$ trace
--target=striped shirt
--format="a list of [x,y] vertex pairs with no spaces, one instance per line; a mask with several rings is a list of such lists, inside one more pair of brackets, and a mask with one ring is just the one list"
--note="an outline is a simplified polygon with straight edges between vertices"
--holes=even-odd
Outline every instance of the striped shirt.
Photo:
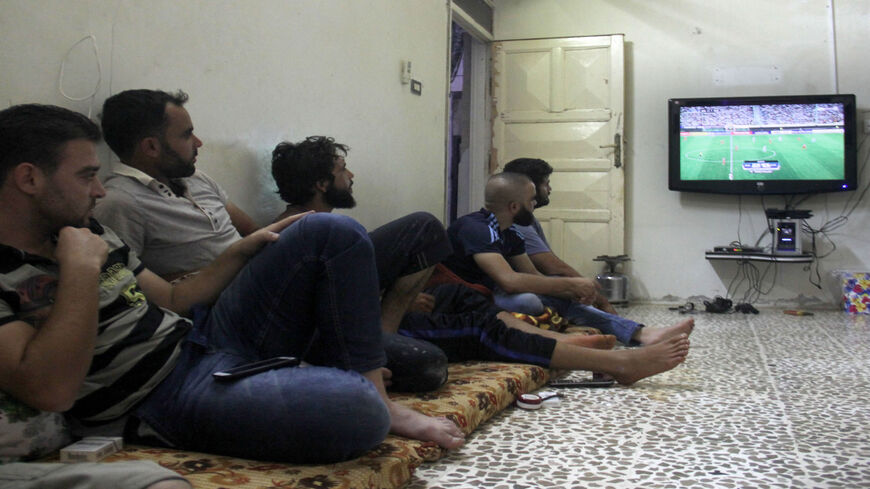
[[[114,420],[124,415],[166,377],[174,366],[180,351],[181,341],[190,329],[188,321],[147,301],[135,278],[145,268],[134,253],[110,230],[92,221],[91,230],[100,235],[109,246],[109,254],[100,275],[98,328],[93,360],[70,414],[84,424],[97,424]],[[56,262],[0,244],[0,327],[13,321],[23,321],[38,329],[48,315],[57,291],[58,267]]]

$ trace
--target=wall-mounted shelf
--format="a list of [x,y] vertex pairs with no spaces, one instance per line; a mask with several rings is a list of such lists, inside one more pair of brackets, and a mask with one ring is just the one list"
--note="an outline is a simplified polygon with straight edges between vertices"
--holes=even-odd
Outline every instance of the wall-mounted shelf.
[[781,263],[808,263],[813,261],[813,256],[809,253],[786,255],[783,254],[775,255],[768,253],[740,253],[728,252],[706,251],[704,257],[708,260],[727,260],[750,261],[778,262]]

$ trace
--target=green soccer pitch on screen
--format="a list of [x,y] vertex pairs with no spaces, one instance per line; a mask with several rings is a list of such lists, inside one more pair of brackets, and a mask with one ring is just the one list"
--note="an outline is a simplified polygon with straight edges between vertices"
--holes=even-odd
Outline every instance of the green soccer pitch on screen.
[[809,95],[802,96],[746,97],[687,99],[670,99],[669,104],[669,188],[673,190],[744,194],[777,194],[827,192],[854,190],[857,180],[855,134],[855,103],[853,95]]

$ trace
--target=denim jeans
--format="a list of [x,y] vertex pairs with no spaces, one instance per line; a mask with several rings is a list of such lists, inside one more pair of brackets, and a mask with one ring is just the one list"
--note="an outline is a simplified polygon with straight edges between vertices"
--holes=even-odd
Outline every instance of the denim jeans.
[[[372,231],[369,236],[373,244],[380,288],[382,292],[390,289],[398,279],[436,265],[452,253],[452,248],[443,225],[434,215],[424,212],[415,212],[390,222]],[[393,372],[390,391],[407,392],[425,392],[437,389],[447,381],[447,355],[436,346],[424,340],[407,338],[393,333],[385,333],[384,344],[388,362],[387,367]]]
[[[363,227],[348,217],[319,212],[306,217],[284,230],[277,242],[269,244],[247,264],[210,309],[193,325],[176,368],[137,409],[134,414],[176,447],[249,458],[306,463],[328,463],[353,458],[382,442],[390,426],[389,412],[373,384],[359,374],[385,365],[381,336],[377,276],[372,245]],[[229,382],[215,382],[212,372],[281,355],[299,357],[315,366],[280,368]]]
[[496,306],[506,311],[521,313],[536,316],[540,315],[544,313],[544,305],[539,296],[533,293],[525,293],[509,294],[505,292],[500,288],[496,287],[493,292],[493,300]]
[[598,329],[604,334],[613,334],[618,341],[626,345],[635,345],[639,344],[631,338],[643,325],[628,319],[602,311],[590,305],[585,305],[579,302],[548,296],[540,296],[543,304],[551,308],[566,319],[570,324],[593,327]]
[[569,300],[550,296],[538,295],[530,293],[508,294],[497,288],[493,296],[495,304],[505,310],[533,315],[539,315],[543,313],[544,306],[550,307],[570,323],[576,325],[593,327],[598,329],[604,334],[611,334],[616,336],[617,340],[626,345],[636,345],[632,338],[636,331],[643,326],[638,323],[625,318],[602,311],[592,306]]
[[390,222],[372,231],[369,235],[374,247],[380,290],[388,289],[399,277],[411,274],[438,264],[452,253],[452,247],[441,222],[431,214],[423,212],[416,212]]

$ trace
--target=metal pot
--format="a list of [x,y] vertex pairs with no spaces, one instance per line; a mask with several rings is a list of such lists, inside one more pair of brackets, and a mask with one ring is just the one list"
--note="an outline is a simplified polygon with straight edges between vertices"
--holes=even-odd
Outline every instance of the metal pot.
[[610,269],[595,276],[601,287],[600,293],[612,304],[623,304],[628,302],[629,298],[629,279],[625,274],[614,271],[618,264],[629,260],[627,255],[612,256],[602,255],[595,258],[594,261],[605,261]]
[[615,272],[604,272],[596,276],[597,281],[601,284],[601,288],[600,293],[612,304],[628,303],[629,280],[628,277],[621,273]]

